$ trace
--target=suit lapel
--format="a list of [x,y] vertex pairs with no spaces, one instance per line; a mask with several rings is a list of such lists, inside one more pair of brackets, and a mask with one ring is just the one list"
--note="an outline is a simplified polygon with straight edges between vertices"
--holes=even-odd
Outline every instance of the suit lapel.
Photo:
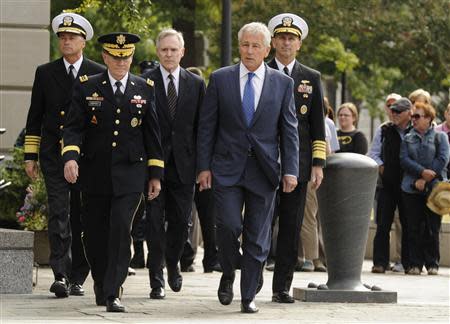
[[269,105],[265,104],[265,102],[271,95],[271,90],[274,85],[273,84],[273,73],[266,65],[265,67],[265,76],[263,85],[259,102],[252,121],[252,125],[255,123],[264,110],[270,108]]
[[240,115],[240,118],[243,124],[246,125],[246,120],[245,115],[243,109],[240,90],[240,63],[237,63],[229,72],[229,81],[228,83],[231,88],[230,89],[230,97],[233,101],[232,103],[232,107],[236,107],[236,112],[239,117]]
[[157,69],[154,74],[155,80],[155,90],[157,105],[163,114],[166,120],[170,123],[172,122],[169,113],[168,109],[167,96],[165,90],[165,88],[160,68],[157,68]]
[[87,72],[90,64],[87,58],[83,56],[83,58],[82,63],[78,72],[77,77],[78,77],[89,74]]
[[63,58],[61,58],[56,61],[54,65],[53,64],[52,74],[56,80],[58,85],[60,85],[66,92],[71,90],[72,87],[71,80],[70,80],[63,61]]
[[177,110],[175,116],[175,120],[177,119],[177,115],[180,115],[184,105],[184,98],[185,100],[187,94],[189,94],[190,89],[190,85],[187,73],[183,68],[180,68],[180,76],[178,93],[177,104]]
[[114,92],[113,94],[112,86],[111,86],[107,71],[105,71],[102,76],[100,83],[98,86],[99,91],[102,93],[104,98],[109,101],[115,106],[117,105],[115,101]]

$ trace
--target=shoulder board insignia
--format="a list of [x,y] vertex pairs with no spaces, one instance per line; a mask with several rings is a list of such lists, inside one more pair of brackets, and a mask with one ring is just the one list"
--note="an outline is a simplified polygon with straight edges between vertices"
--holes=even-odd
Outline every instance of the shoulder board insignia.
[[103,80],[102,84],[106,84],[108,82],[104,81]]
[[88,76],[86,75],[82,75],[84,76],[80,76],[79,79],[81,83],[86,82],[88,80]]
[[129,82],[133,85],[134,85],[136,84],[132,81]]
[[147,78],[147,84],[152,87],[154,86],[154,81],[150,79]]

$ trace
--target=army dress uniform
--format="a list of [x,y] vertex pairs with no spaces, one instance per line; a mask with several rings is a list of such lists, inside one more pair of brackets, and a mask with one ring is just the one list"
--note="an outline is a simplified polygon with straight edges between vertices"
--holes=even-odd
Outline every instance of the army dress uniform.
[[[325,126],[323,108],[323,92],[320,80],[321,76],[319,72],[306,66],[295,60],[290,65],[290,71],[274,58],[267,65],[288,74],[294,81],[294,95],[298,124],[298,132],[300,141],[299,152],[299,166],[298,185],[292,193],[280,193],[279,214],[279,229],[273,283],[273,292],[289,291],[293,277],[293,273],[297,260],[299,236],[304,213],[306,200],[307,184],[310,179],[312,166],[325,167],[326,157]],[[287,13],[278,15],[271,19],[268,26],[274,37],[278,33],[287,33],[295,35],[303,40],[308,35],[308,27],[305,21],[296,15]]]
[[[142,200],[147,177],[159,180],[163,174],[164,161],[160,139],[160,134],[154,100],[154,89],[153,82],[127,73],[125,90],[119,99],[113,92],[112,75],[107,71],[76,83],[74,89],[73,100],[64,133],[64,147],[62,151],[64,161],[74,160],[78,161],[83,200],[83,216],[85,227],[85,247],[93,278],[97,304],[102,304],[111,297],[119,297],[122,284],[126,278],[130,260],[131,228],[134,216]],[[129,56],[128,51],[111,49],[116,54]],[[125,43],[125,36],[121,35],[120,42]]]
[[[24,148],[24,161],[39,161],[43,174],[47,190],[49,210],[48,229],[50,248],[50,263],[56,280],[68,279],[72,282],[82,285],[89,272],[89,267],[85,259],[81,241],[80,206],[80,192],[77,184],[73,185],[66,182],[63,171],[63,162],[61,158],[61,141],[63,129],[70,105],[73,83],[76,76],[66,67],[69,63],[62,57],[54,61],[39,66],[36,70],[32,91],[31,103],[27,118]],[[79,34],[89,40],[93,34],[92,28],[87,20],[77,14],[61,14],[53,19],[53,30],[58,34],[62,32]],[[80,60],[72,65],[78,65],[78,77],[81,78],[104,71],[105,67],[82,56]]]

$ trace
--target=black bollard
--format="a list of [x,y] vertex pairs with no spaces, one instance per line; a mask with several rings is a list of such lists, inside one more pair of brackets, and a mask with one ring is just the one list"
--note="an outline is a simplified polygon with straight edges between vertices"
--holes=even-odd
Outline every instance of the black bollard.
[[397,299],[396,292],[376,291],[362,284],[361,275],[370,221],[370,216],[374,198],[378,173],[377,164],[370,158],[363,155],[351,153],[339,153],[330,156],[327,160],[327,165],[324,171],[324,180],[318,191],[319,215],[322,228],[323,238],[327,264],[328,280],[326,285],[318,285],[319,290],[303,289],[294,290],[294,296],[301,300],[308,301],[339,302],[380,302],[395,303]]

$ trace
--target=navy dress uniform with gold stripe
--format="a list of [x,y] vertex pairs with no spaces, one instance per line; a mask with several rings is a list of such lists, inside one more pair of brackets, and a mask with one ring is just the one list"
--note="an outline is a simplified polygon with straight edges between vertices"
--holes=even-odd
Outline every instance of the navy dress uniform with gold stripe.
[[[83,219],[86,227],[84,240],[87,257],[91,267],[97,304],[103,304],[106,298],[119,297],[122,283],[126,280],[130,259],[131,229],[134,216],[142,200],[147,177],[159,180],[163,175],[164,161],[160,138],[160,132],[155,108],[154,83],[150,79],[146,80],[129,73],[124,92],[119,100],[115,96],[111,82],[111,76],[108,71],[88,78],[83,82],[77,82],[74,89],[73,100],[64,133],[64,147],[62,151],[64,161],[77,160],[80,167],[80,179],[83,196]],[[110,55],[117,57],[126,57],[133,54],[136,35],[124,33],[119,35],[110,34],[99,37],[99,42],[104,43],[103,48]],[[122,47],[115,44],[111,37],[116,38]]]
[[[62,132],[68,112],[72,95],[73,81],[65,65],[65,61],[63,57],[56,60],[40,66],[36,70],[32,91],[31,103],[26,124],[26,132],[24,148],[24,161],[39,161],[47,189],[49,209],[48,229],[51,252],[49,261],[56,279],[68,278],[70,282],[82,285],[89,272],[89,267],[86,261],[81,241],[80,204],[80,194],[78,184],[71,185],[64,179],[63,164],[61,157],[61,144]],[[58,34],[62,32],[82,35],[88,40],[92,37],[93,31],[88,21],[79,15],[73,14],[61,14],[54,18],[53,23],[54,31]],[[78,71],[78,77],[81,78],[104,71],[105,67],[90,60],[85,57],[81,57],[81,64]]]
[[[280,199],[278,208],[279,220],[279,226],[273,283],[272,289],[274,293],[283,292],[289,292],[297,259],[299,238],[306,200],[307,184],[311,176],[311,166],[317,166],[324,167],[326,160],[326,150],[323,101],[323,92],[321,84],[321,76],[319,72],[304,65],[295,60],[290,75],[294,82],[294,95],[298,124],[298,131],[300,143],[299,152],[299,167],[298,184],[295,190],[290,193],[279,192]],[[271,19],[268,26],[274,37],[278,33],[286,33],[293,34],[303,40],[308,34],[308,26],[304,20],[294,14],[280,14]],[[274,57],[268,64],[272,68],[283,71],[278,65]]]

